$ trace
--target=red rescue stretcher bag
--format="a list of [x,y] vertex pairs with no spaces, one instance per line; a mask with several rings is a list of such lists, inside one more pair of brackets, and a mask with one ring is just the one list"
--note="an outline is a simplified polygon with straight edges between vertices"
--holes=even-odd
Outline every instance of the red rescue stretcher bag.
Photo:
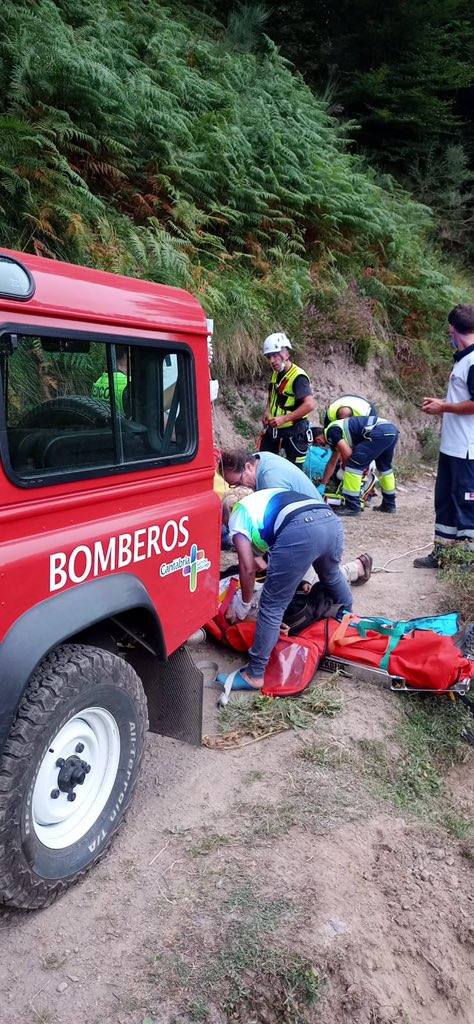
[[[281,636],[272,653],[265,672],[263,694],[275,696],[289,696],[302,692],[309,684],[321,660],[326,654],[362,665],[387,671],[391,675],[404,679],[407,685],[415,689],[445,692],[457,682],[474,677],[474,662],[464,656],[451,637],[438,634],[435,630],[411,628],[408,622],[389,622],[383,619],[367,618],[345,613],[340,621],[334,618],[325,618],[308,625],[296,636]],[[225,613],[239,585],[237,579],[231,578],[217,616],[205,626],[209,634],[237,651],[247,653],[253,642],[256,626],[255,622],[247,621],[230,625],[225,618]]]
[[[321,641],[313,639],[280,637],[271,655],[265,671],[264,684],[261,693],[268,696],[293,696],[303,691],[309,684],[318,666],[324,651],[324,633]],[[207,632],[215,639],[221,641],[235,650],[246,654],[253,643],[256,625],[252,620],[229,625],[225,617],[225,613],[239,585],[237,580],[232,578],[217,615],[206,627]]]
[[[366,620],[347,613],[340,622],[329,620],[328,654],[362,665],[386,670],[391,676],[400,677],[415,689],[427,689],[445,692],[462,679],[468,679],[474,675],[474,662],[464,656],[451,637],[440,635],[432,630],[413,629],[406,633],[406,623],[398,623],[388,626],[379,625],[377,629],[370,629],[370,619]],[[326,627],[324,622],[316,622],[302,632],[301,637],[321,643],[325,635]]]
[[[306,689],[313,677],[324,654],[324,632],[320,639],[301,635],[293,638],[281,636],[272,652],[264,674],[264,684],[260,692],[264,695],[284,697],[296,695]],[[247,621],[228,626],[222,640],[235,650],[247,653],[253,642],[255,633],[256,623]]]
[[[265,670],[264,683],[260,692],[268,696],[293,696],[308,687],[319,663],[325,644],[324,638],[319,642],[313,639],[281,637],[271,652],[269,661]],[[225,617],[225,613],[235,592],[239,589],[239,581],[231,578],[216,616],[205,628],[214,639],[246,654],[253,643],[256,624],[251,622],[239,623],[230,626]]]

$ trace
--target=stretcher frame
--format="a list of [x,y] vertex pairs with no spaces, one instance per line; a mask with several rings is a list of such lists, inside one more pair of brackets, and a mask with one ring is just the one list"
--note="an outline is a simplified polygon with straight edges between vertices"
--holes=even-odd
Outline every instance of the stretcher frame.
[[323,656],[317,669],[331,673],[338,672],[347,675],[355,675],[359,680],[371,682],[375,680],[381,682],[384,688],[396,692],[415,694],[428,693],[437,695],[452,694],[464,697],[470,691],[472,677],[465,677],[446,690],[423,687],[417,687],[410,685],[404,677],[392,675],[388,671],[381,668],[364,665],[351,660],[332,655]]

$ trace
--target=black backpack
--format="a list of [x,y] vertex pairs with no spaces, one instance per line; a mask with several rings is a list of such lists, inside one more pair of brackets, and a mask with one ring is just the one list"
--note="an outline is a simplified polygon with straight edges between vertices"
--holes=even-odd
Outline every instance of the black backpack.
[[[327,618],[340,618],[344,605],[335,604],[323,583],[317,581],[308,592],[297,591],[288,606],[283,617],[283,623],[289,627],[288,636],[297,635],[314,622]],[[238,564],[234,564],[222,571],[219,578],[223,579],[240,573]],[[261,579],[265,578],[263,573]]]
[[296,636],[313,623],[328,618],[338,618],[343,609],[343,605],[335,604],[324,584],[318,581],[314,584],[309,592],[305,593],[297,591],[284,614],[283,621],[289,628],[289,636]]

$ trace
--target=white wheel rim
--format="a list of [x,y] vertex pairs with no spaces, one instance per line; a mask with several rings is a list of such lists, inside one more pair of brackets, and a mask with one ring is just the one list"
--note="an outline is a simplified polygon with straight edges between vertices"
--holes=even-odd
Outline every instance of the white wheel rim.
[[[115,783],[120,756],[120,733],[114,717],[105,708],[91,707],[80,712],[67,722],[52,741],[39,769],[33,792],[32,805],[33,826],[38,839],[49,849],[63,849],[79,841],[97,821],[106,804]],[[58,789],[61,768],[57,763],[58,759],[66,762],[65,772],[71,763],[67,759],[75,756],[89,767],[82,784],[74,784],[72,791],[75,795],[73,800],[68,799],[68,793]]]

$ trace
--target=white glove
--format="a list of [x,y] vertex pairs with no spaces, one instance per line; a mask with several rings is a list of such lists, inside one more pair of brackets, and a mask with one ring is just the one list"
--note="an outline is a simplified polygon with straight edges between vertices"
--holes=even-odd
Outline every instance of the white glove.
[[238,621],[242,621],[246,619],[251,609],[252,602],[244,602],[240,591],[238,591],[234,596],[229,609],[228,610],[226,617],[231,624],[238,620]]

